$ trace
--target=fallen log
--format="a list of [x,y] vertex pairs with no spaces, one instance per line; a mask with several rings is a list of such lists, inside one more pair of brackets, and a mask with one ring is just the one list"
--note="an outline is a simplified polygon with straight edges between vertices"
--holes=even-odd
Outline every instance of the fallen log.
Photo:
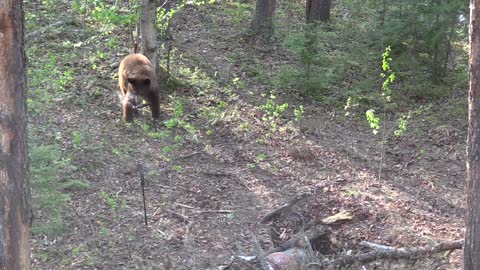
[[411,259],[417,259],[425,256],[447,251],[462,249],[463,245],[463,240],[443,242],[430,247],[406,248],[397,248],[384,246],[376,244],[371,246],[371,247],[375,246],[375,251],[357,255],[346,255],[328,262],[318,263],[311,263],[307,265],[307,269],[331,269],[343,266],[351,265],[356,263],[360,263],[364,264],[378,260],[386,259],[390,260]]
[[37,30],[30,33],[27,33],[25,36],[26,39],[29,39],[34,37],[40,34],[41,34],[50,28],[59,26],[64,24],[66,22],[62,21],[58,21],[56,22],[41,28]]

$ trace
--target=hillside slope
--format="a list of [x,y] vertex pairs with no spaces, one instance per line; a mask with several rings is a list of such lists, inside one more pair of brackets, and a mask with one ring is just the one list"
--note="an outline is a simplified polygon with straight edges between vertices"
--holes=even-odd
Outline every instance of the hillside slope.
[[[128,51],[124,26],[108,30],[79,14],[66,2],[55,6],[27,3],[27,32],[67,17],[71,18],[62,25],[28,40],[31,148],[55,144],[60,151],[59,183],[67,183],[73,179],[86,183],[86,187],[61,189],[68,196],[63,214],[63,230],[51,232],[40,228],[32,240],[34,267],[40,269],[213,269],[229,261],[232,255],[249,255],[256,249],[249,234],[256,232],[265,250],[270,247],[269,225],[259,224],[264,215],[298,195],[309,195],[293,210],[304,222],[319,221],[344,209],[353,215],[353,220],[330,227],[337,241],[332,247],[333,252],[363,251],[358,242],[365,240],[392,246],[419,246],[463,237],[463,204],[465,122],[450,118],[449,110],[432,110],[410,126],[408,136],[389,139],[381,156],[380,138],[372,134],[362,117],[345,117],[343,111],[293,94],[286,94],[261,80],[260,72],[296,59],[278,42],[267,44],[246,38],[243,33],[246,23],[238,22],[228,3],[196,7],[189,6],[175,17],[172,25],[174,50],[171,61],[172,74],[186,83],[176,90],[164,89],[162,96],[162,125],[157,133],[151,129],[148,110],[142,111],[134,124],[123,124],[117,94],[116,65]],[[145,165],[147,183],[145,189],[148,226],[144,226],[143,203],[139,172],[140,163]],[[51,214],[37,206],[36,221],[38,226],[47,223]],[[460,269],[461,252],[455,252],[444,269]],[[289,234],[294,225],[288,224],[289,217],[282,217],[275,225]],[[449,97],[446,101],[454,108],[464,106],[462,98]],[[433,263],[433,258],[410,267],[417,270]],[[391,264],[383,262],[376,269],[393,269]],[[250,269],[236,261],[233,269]],[[383,167],[380,180],[378,174],[380,163]]]

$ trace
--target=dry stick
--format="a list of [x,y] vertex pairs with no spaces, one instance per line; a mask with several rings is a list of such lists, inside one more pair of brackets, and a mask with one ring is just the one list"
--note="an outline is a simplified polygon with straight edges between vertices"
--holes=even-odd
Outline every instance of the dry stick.
[[64,24],[64,21],[60,21],[62,20],[56,22],[44,27],[32,32],[25,35],[25,38],[33,38],[35,36],[44,32],[48,29],[54,27],[59,26]]
[[207,171],[203,172],[203,173],[209,176],[215,176],[219,177],[226,176],[234,176],[234,174],[233,173],[225,172],[220,172]]
[[190,222],[188,216],[185,216],[181,214],[177,213],[176,212],[165,209],[164,211],[169,214],[173,216],[175,218],[179,220],[184,223],[189,224]]
[[178,203],[174,203],[174,204],[179,206],[182,207],[190,209],[194,209],[194,207],[189,205]]
[[143,199],[144,215],[145,226],[148,227],[147,214],[146,206],[145,187],[145,167],[142,161],[139,165],[140,178],[141,182],[142,194]]
[[250,234],[253,242],[256,248],[258,253],[258,257],[262,265],[263,269],[267,270],[270,269],[271,269],[268,262],[264,252],[259,243],[253,231],[250,231]]
[[297,196],[289,202],[274,210],[266,215],[261,221],[262,224],[268,223],[278,216],[285,212],[290,210],[293,206],[305,198],[306,198],[306,194],[302,194],[304,195]]
[[235,210],[220,209],[218,210],[195,210],[194,211],[195,207],[192,206],[179,203],[175,203],[175,205],[186,208],[194,210],[192,213],[235,213]]
[[357,263],[368,263],[376,260],[385,259],[395,260],[404,259],[411,259],[442,252],[445,251],[449,251],[458,249],[462,249],[463,245],[463,240],[455,240],[457,241],[443,242],[432,247],[410,248],[409,249],[403,248],[396,248],[383,250],[379,250],[357,255],[344,256],[339,258],[323,264],[319,263],[315,263],[306,266],[308,267],[313,265],[318,266],[318,269],[325,269],[336,268]]
[[236,211],[232,210],[200,210],[196,211],[192,211],[195,213],[233,213]]
[[372,249],[378,251],[392,251],[399,250],[399,248],[397,248],[389,246],[378,244],[367,241],[363,241],[359,244],[361,245]]

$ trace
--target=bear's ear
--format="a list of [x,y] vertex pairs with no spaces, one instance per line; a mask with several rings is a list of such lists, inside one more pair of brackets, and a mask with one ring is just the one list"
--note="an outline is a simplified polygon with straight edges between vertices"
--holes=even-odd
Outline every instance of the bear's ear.
[[127,78],[127,80],[130,84],[135,85],[136,85],[136,79],[132,78]]

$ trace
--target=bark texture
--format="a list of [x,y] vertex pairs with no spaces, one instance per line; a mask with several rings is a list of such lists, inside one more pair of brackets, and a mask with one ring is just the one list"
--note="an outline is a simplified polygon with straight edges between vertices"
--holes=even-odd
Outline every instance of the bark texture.
[[467,150],[467,207],[466,230],[464,252],[464,270],[475,270],[480,269],[480,174],[480,114],[479,116],[480,100],[479,98],[480,92],[480,0],[470,0],[470,23],[469,30],[470,34],[469,43],[470,47],[469,66],[469,75],[470,79],[469,94],[469,108]]
[[142,52],[151,62],[158,76],[158,70],[159,63],[157,55],[157,41],[156,18],[156,0],[141,0],[142,5],[140,25],[140,29],[142,40]]
[[27,174],[28,168],[28,163],[26,131],[26,61],[24,47],[24,21],[22,0],[0,0],[0,129],[0,269],[30,269],[29,235],[32,218],[30,199],[30,186]]
[[256,36],[258,36],[269,39],[269,38],[273,37],[274,31],[274,24],[273,19],[275,10],[276,0],[257,0],[254,18],[252,24],[252,30]]
[[328,22],[330,19],[331,0],[307,0],[306,3],[306,22],[308,23],[312,23],[316,21]]

